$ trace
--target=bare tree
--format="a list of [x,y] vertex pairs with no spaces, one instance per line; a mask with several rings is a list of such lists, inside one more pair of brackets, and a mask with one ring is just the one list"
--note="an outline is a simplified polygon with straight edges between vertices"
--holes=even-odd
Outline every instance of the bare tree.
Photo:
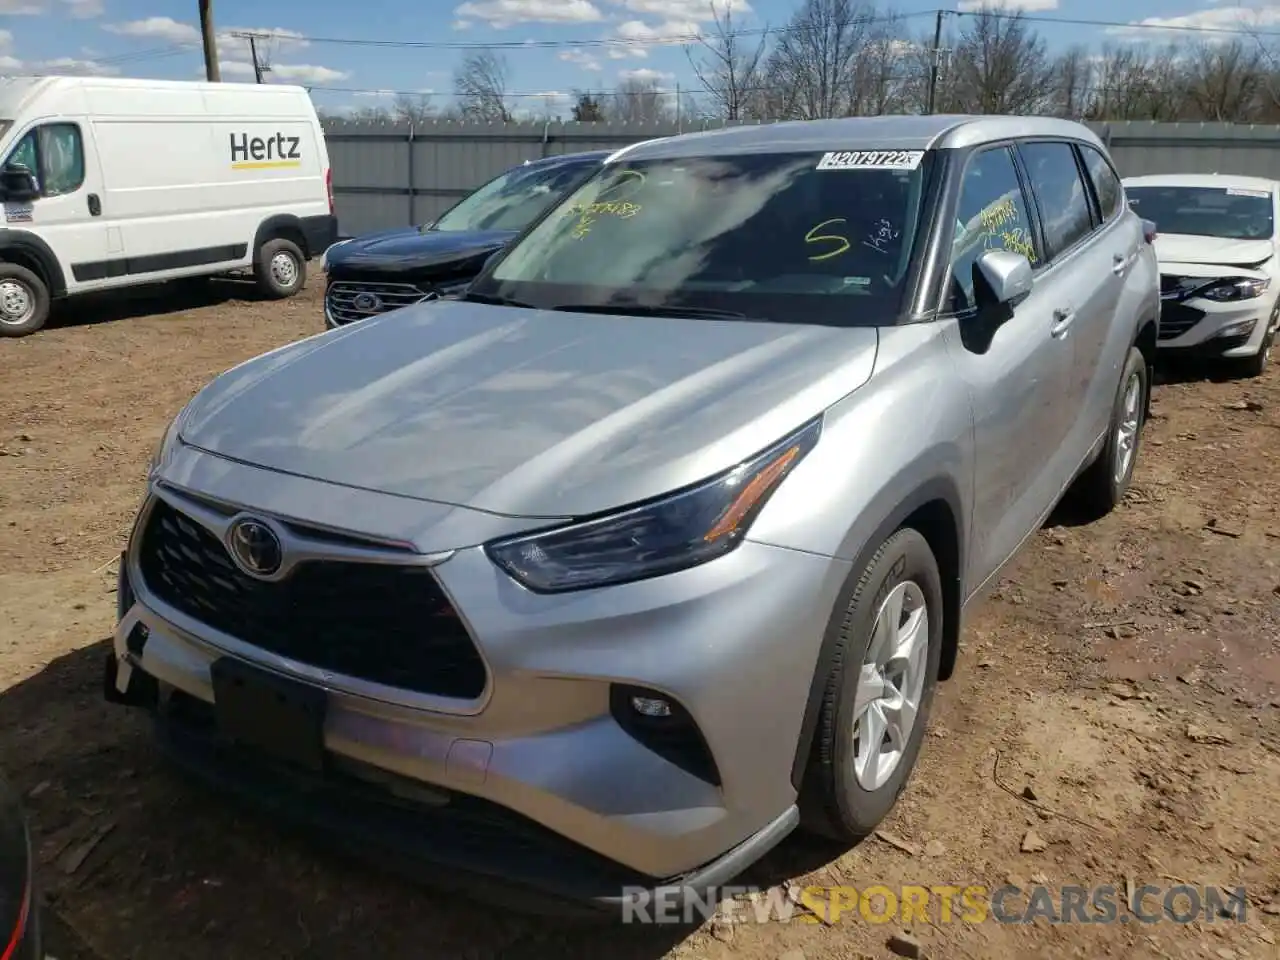
[[988,114],[1038,114],[1051,106],[1052,64],[1046,53],[1045,42],[1019,13],[1009,13],[994,9],[985,9],[967,19],[954,48],[945,94],[938,99],[952,110]]
[[505,59],[489,50],[481,50],[467,55],[455,70],[453,79],[455,95],[462,117],[469,120],[506,122],[512,118],[507,103],[509,68]]
[[852,106],[851,97],[856,88],[860,57],[865,56],[868,42],[875,40],[876,6],[857,0],[803,0],[783,30],[768,58],[766,71],[771,80],[785,89],[789,117],[808,119],[836,117],[848,114]]
[[609,114],[613,120],[633,124],[655,124],[671,122],[674,118],[673,99],[672,95],[662,90],[653,79],[630,78],[620,82],[613,96],[613,104]]
[[906,38],[900,18],[895,15],[876,20],[868,28],[864,45],[853,62],[846,111],[849,115],[874,116],[905,111],[909,100],[913,46]]
[[1181,62],[1187,106],[1196,113],[1184,119],[1215,121],[1247,121],[1257,116],[1260,96],[1265,96],[1267,90],[1262,56],[1255,45],[1235,40],[1230,42],[1200,43],[1183,48]]
[[396,99],[391,110],[391,114],[398,122],[413,124],[421,124],[435,118],[436,114],[431,95],[427,94],[420,94],[416,96],[401,94]]
[[1185,108],[1183,100],[1184,79],[1178,58],[1179,48],[1173,46],[1157,49],[1125,44],[1105,47],[1093,66],[1093,90],[1087,118],[1097,120],[1141,120],[1170,121],[1180,119]]
[[600,122],[606,120],[603,98],[598,95],[594,95],[589,92],[577,92],[572,110],[573,120],[580,122]]
[[751,97],[758,87],[762,78],[762,66],[767,44],[768,32],[766,28],[755,42],[745,41],[740,31],[735,30],[731,6],[727,4],[721,14],[713,0],[710,9],[715,24],[710,34],[700,34],[701,58],[695,59],[689,47],[685,49],[695,74],[705,90],[710,104],[709,112],[729,121],[743,118]]
[[1086,49],[1079,47],[1072,47],[1059,56],[1051,67],[1052,81],[1050,94],[1052,99],[1050,108],[1055,115],[1071,119],[1082,119],[1087,113],[1091,104],[1093,93],[1094,65]]

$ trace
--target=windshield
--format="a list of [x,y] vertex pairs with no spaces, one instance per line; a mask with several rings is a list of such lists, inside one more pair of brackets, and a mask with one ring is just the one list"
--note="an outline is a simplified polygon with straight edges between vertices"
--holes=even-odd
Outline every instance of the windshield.
[[594,168],[581,162],[532,167],[517,167],[488,182],[455,205],[432,226],[431,230],[451,232],[492,230],[503,231],[520,231]]
[[1152,186],[1126,187],[1126,194],[1134,210],[1142,217],[1155,223],[1159,233],[1189,235],[1242,240],[1270,238],[1273,234],[1273,203],[1271,194],[1265,190],[1211,187]]
[[917,224],[927,156],[923,151],[856,151],[837,153],[785,153],[622,161],[610,164],[539,222],[472,290],[541,307],[566,309],[577,305],[730,311],[780,322],[873,325],[886,324],[901,307]]

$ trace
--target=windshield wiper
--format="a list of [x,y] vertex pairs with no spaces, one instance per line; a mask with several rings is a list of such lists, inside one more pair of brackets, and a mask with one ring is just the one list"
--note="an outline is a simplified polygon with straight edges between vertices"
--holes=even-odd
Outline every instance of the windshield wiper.
[[608,304],[560,304],[548,309],[566,312],[617,314],[661,317],[765,321],[766,318],[751,316],[742,312],[712,308],[685,306],[661,306],[647,305],[629,302]]
[[534,309],[533,305],[513,298],[494,296],[467,291],[457,299],[465,301],[475,302],[484,304],[505,306],[521,308]]

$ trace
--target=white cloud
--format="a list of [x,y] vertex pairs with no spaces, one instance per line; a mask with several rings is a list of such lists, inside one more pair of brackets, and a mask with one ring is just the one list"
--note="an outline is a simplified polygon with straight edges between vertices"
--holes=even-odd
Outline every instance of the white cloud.
[[371,90],[355,91],[354,96],[358,98],[375,99],[389,99],[393,98],[397,95],[396,91],[388,89],[380,89],[378,90]]
[[13,36],[12,32],[6,29],[0,29],[0,50],[7,50],[12,44],[13,40]]
[[616,31],[616,36],[622,39],[642,43],[662,44],[667,43],[687,43],[701,32],[697,23],[692,21],[665,21],[656,25],[650,25],[638,20],[631,20],[620,24]]
[[503,29],[519,23],[553,23],[558,24],[600,22],[604,19],[603,13],[589,0],[468,0],[454,9],[454,13],[458,20],[454,29],[465,29],[474,19],[485,22],[495,29]]
[[1007,11],[1017,11],[1026,13],[1056,10],[1059,6],[1058,0],[960,0],[957,5],[957,9],[962,12],[974,12],[986,9],[1001,9]]
[[90,19],[101,15],[105,12],[102,0],[63,0],[69,15],[75,19]]
[[[714,19],[712,0],[614,0],[614,2],[633,12],[653,16],[664,20],[679,21],[709,22]],[[737,16],[753,12],[750,4],[745,0],[714,0],[714,11],[722,16],[727,12]]]
[[1272,5],[1249,7],[1239,5],[1217,6],[1184,15],[1165,17],[1150,17],[1137,21],[1132,21],[1133,26],[1109,27],[1107,33],[1130,36],[1136,39],[1147,38],[1169,39],[1171,35],[1187,36],[1196,29],[1221,30],[1249,30],[1280,25],[1280,5]]
[[630,70],[624,70],[619,72],[620,81],[653,84],[661,88],[665,82],[674,79],[674,74],[647,68],[639,68]]
[[43,4],[32,0],[0,0],[0,14],[15,15],[39,15],[45,12]]
[[167,16],[155,16],[139,20],[116,23],[103,24],[103,29],[108,32],[123,36],[158,39],[177,44],[198,43],[200,39],[200,34],[196,27],[190,24],[177,21]]
[[[266,75],[269,81],[303,85],[325,85],[349,78],[350,73],[319,65],[303,64],[276,64],[272,63]],[[228,77],[237,76],[247,78],[255,76],[253,65],[250,60],[233,59],[220,61],[221,72]]]
[[91,60],[66,57],[42,61],[25,61],[9,55],[0,55],[0,71],[26,75],[47,75],[110,76],[120,73],[117,68]]
[[561,52],[556,56],[562,61],[576,64],[584,70],[595,72],[602,69],[599,59],[591,54],[581,50],[570,49]]

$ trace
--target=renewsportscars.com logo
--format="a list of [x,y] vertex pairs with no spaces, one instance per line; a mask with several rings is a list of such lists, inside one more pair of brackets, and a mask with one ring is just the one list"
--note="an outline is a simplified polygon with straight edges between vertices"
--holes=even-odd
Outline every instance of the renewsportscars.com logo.
[[624,888],[622,906],[623,922],[646,924],[696,924],[718,915],[732,922],[864,923],[997,924],[1030,924],[1042,919],[1054,924],[1128,924],[1246,922],[1248,895],[1243,887],[1231,889],[1180,884],[1168,888],[1147,884],[1120,887],[1115,884],[1046,886],[924,885],[875,885],[859,888],[850,886],[779,888],[727,887],[701,892],[665,889]]
[[248,133],[230,134],[230,155],[232,170],[301,167],[300,138],[277,132],[273,137],[250,137]]

